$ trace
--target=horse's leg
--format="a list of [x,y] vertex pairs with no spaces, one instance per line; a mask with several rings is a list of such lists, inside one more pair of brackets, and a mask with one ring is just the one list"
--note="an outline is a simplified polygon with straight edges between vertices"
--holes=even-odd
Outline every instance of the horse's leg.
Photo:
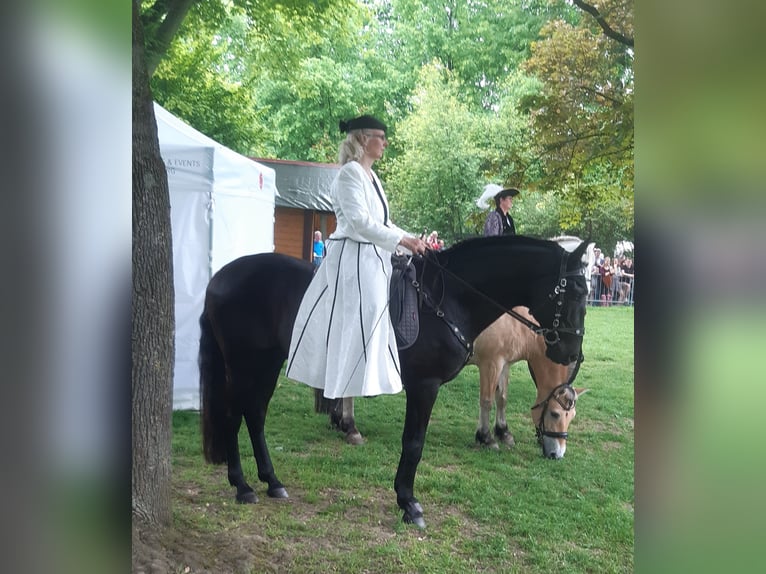
[[329,409],[328,407],[330,429],[340,430],[341,421],[342,417],[342,399],[325,399],[324,400],[329,402]]
[[230,485],[236,487],[236,496],[235,498],[238,503],[254,503],[258,502],[258,498],[251,486],[245,480],[239,453],[238,439],[238,435],[242,420],[242,416],[239,412],[235,415],[228,416],[228,436],[226,442],[227,464],[227,472],[228,480]]
[[340,399],[333,399],[333,404],[329,412],[330,423],[331,427],[345,433],[347,443],[354,445],[359,445],[365,443],[361,434],[357,429],[355,425],[354,410],[354,397],[348,397]]
[[239,369],[226,360],[219,342],[213,334],[213,325],[208,314],[203,312],[200,322],[201,331],[199,363],[200,371],[201,402],[203,443],[206,461],[218,464],[227,462],[227,474],[229,483],[236,488],[236,501],[242,503],[255,503],[258,499],[253,490],[245,480],[239,454],[238,435],[242,419],[242,402],[237,399],[240,391],[236,384],[246,380],[241,375]]
[[503,383],[498,378],[502,370],[497,360],[483,362],[479,367],[480,383],[480,410],[479,423],[475,437],[476,442],[481,445],[496,449],[499,447],[494,438],[490,432],[490,417],[493,400],[493,396],[498,385]]
[[414,482],[416,471],[422,455],[427,427],[440,385],[438,378],[418,381],[405,386],[407,395],[406,413],[402,439],[402,450],[394,484],[398,505],[404,512],[403,519],[404,523],[414,523],[420,528],[425,528],[425,524],[422,507],[414,496]]
[[252,375],[253,383],[246,396],[244,407],[244,414],[258,470],[258,477],[260,481],[268,484],[267,495],[273,498],[288,498],[288,494],[282,483],[276,477],[264,435],[264,426],[269,403],[272,397],[284,358],[279,352],[265,352],[258,355],[254,365],[255,370]]
[[507,393],[509,382],[509,377],[510,363],[505,363],[498,379],[498,385],[495,394],[496,411],[494,432],[497,439],[508,447],[514,446],[515,442],[514,438],[509,430],[506,417],[507,397]]
[[346,435],[346,442],[352,445],[360,445],[364,443],[364,440],[361,434],[355,426],[354,409],[354,397],[348,397],[341,400],[342,408],[342,415],[340,423],[340,428]]

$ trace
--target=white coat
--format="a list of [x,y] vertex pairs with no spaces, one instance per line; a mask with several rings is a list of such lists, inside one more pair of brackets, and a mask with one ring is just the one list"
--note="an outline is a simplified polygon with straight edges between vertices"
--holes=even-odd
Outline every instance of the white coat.
[[399,393],[402,388],[398,351],[388,309],[389,285],[391,273],[391,256],[405,232],[390,221],[388,203],[379,180],[373,172],[378,191],[359,162],[352,161],[342,166],[331,187],[331,198],[337,220],[337,228],[326,242],[326,255],[305,293],[293,328],[286,374],[290,378],[323,390],[325,398],[335,398]]

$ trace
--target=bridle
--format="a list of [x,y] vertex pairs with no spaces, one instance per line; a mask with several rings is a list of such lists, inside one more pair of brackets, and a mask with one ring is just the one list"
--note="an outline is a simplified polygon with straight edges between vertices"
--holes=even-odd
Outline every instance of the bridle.
[[[555,301],[554,316],[551,328],[542,327],[532,322],[512,309],[504,311],[519,321],[535,333],[535,334],[542,335],[547,346],[551,347],[560,343],[560,333],[570,334],[578,337],[583,338],[585,333],[584,326],[581,328],[562,327],[560,323],[565,301],[565,294],[567,290],[567,278],[581,275],[585,275],[583,269],[571,272],[567,272],[567,264],[569,253],[564,249],[561,262],[558,281],[552,292],[548,294],[548,300]],[[534,310],[530,310],[530,314],[535,315]]]
[[[536,434],[538,443],[542,444],[544,437],[568,439],[568,432],[558,432],[545,430],[545,416],[548,409],[548,405],[551,399],[556,400],[563,409],[568,412],[574,408],[576,403],[576,393],[568,381],[559,385],[551,391],[547,398],[531,407],[531,410],[542,407],[541,415],[538,424],[536,424]],[[562,388],[570,390],[574,393],[575,399],[566,401],[566,405],[555,393]]]

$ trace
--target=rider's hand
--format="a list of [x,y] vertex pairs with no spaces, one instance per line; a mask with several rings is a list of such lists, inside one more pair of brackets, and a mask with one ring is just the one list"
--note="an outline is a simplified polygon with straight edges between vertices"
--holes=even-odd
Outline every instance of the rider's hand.
[[428,248],[428,245],[422,240],[418,238],[410,236],[405,236],[400,240],[399,244],[411,251],[414,254],[423,255]]

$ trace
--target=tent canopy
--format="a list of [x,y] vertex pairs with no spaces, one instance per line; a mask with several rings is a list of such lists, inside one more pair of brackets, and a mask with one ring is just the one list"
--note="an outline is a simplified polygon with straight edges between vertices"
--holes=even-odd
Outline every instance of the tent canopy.
[[225,264],[243,255],[274,251],[273,227],[276,186],[275,171],[227,148],[196,130],[155,103],[154,108],[157,124],[161,155],[166,166],[170,194],[175,294],[176,342],[173,409],[199,408],[199,374],[197,364],[199,337],[199,318],[202,311],[205,290],[210,277]]
[[321,163],[259,158],[254,158],[260,163],[276,170],[276,184],[279,190],[276,200],[276,206],[330,212],[334,211],[330,195],[331,185],[340,168],[338,164]]

